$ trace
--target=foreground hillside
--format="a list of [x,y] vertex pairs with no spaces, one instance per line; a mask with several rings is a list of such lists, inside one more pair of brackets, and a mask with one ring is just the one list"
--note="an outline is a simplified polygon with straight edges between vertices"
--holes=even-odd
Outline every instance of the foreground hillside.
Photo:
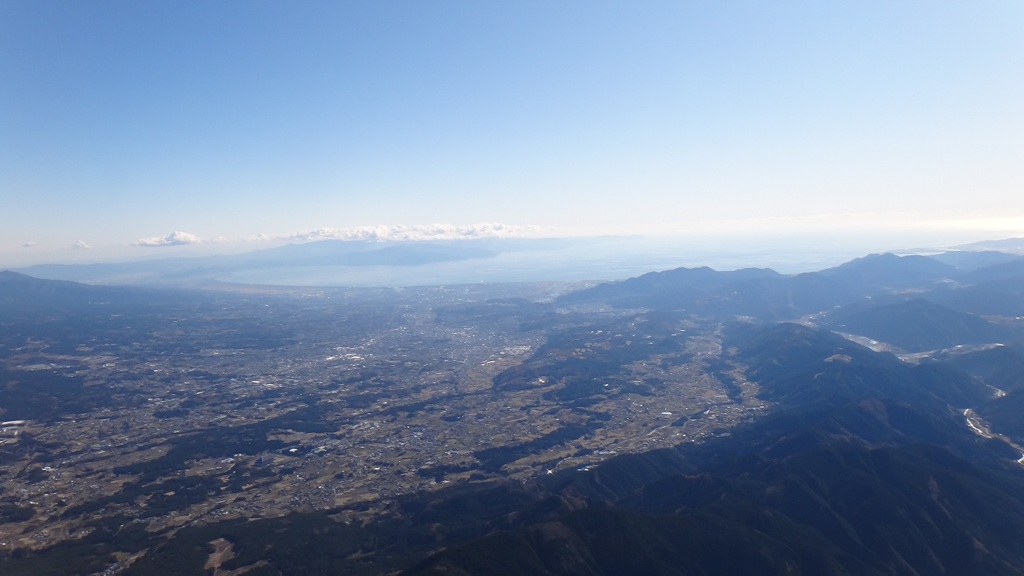
[[[892,357],[837,340],[830,334],[792,326],[744,331],[736,340],[738,357],[749,362],[765,396],[778,396],[784,411],[707,444],[610,461],[586,475],[575,475],[549,487],[560,503],[559,512],[441,553],[409,572],[417,574],[618,574],[638,570],[652,574],[748,573],[753,574],[1020,574],[1024,560],[1024,545],[1016,536],[1024,526],[1024,475],[1014,459],[1022,455],[1001,441],[982,438],[968,429],[959,413],[938,401],[952,396],[958,403],[971,391],[933,384],[949,379],[969,387],[982,384],[936,372],[925,378]],[[825,362],[839,354],[846,360]]]

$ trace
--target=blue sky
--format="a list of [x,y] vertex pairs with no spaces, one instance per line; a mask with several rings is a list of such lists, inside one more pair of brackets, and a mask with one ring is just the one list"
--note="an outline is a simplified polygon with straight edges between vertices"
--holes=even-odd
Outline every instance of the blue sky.
[[492,222],[561,234],[828,234],[941,242],[1024,234],[1024,3],[1014,1],[760,2],[357,2],[180,1],[168,2],[4,0],[0,10],[0,266],[45,261],[147,257],[183,248],[258,247],[256,238],[293,239],[310,230],[442,224],[460,227]]

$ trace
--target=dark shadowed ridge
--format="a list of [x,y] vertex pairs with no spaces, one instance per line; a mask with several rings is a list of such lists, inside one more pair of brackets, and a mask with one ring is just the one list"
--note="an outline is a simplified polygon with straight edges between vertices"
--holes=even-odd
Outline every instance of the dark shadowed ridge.
[[718,272],[709,268],[679,269],[649,274],[619,282],[605,284],[563,296],[558,302],[564,304],[607,303],[617,307],[685,310],[697,314],[733,316],[751,316],[766,320],[787,320],[857,302],[875,296],[891,294],[910,288],[931,288],[939,286],[958,272],[954,267],[923,256],[898,256],[891,254],[874,254],[830,269],[793,276],[785,276],[768,269],[748,269],[729,272]]
[[1024,259],[1019,258],[1013,261],[973,270],[959,276],[954,284],[928,295],[928,299],[961,311],[982,315],[1011,317],[1024,316]]
[[1013,460],[1021,456],[1004,441],[983,439],[968,430],[954,404],[983,401],[986,386],[954,367],[907,365],[891,355],[873,352],[828,332],[790,323],[777,326],[736,328],[729,340],[735,360],[749,365],[749,376],[760,383],[763,396],[780,402],[783,412],[705,444],[615,458],[584,474],[565,473],[547,483],[548,504],[517,516],[525,524],[437,554],[406,573],[411,574],[622,574],[639,565],[647,574],[751,573],[756,574],[1022,574],[1024,544],[1016,535],[1024,526],[1023,475]]
[[748,377],[759,382],[761,387],[760,397],[775,402],[788,409],[806,409],[826,405],[833,406],[863,398],[878,398],[938,406],[972,406],[988,398],[991,393],[984,384],[955,369],[948,369],[937,372],[927,365],[911,365],[888,353],[877,353],[828,331],[790,323],[784,323],[764,328],[737,328],[728,342],[738,350],[732,358],[748,367]]
[[1002,440],[981,438],[967,429],[957,406],[985,403],[991,392],[984,383],[952,365],[936,363],[913,367],[890,354],[874,352],[829,332],[791,323],[764,327],[741,325],[731,329],[726,344],[732,351],[731,360],[747,366],[747,376],[760,384],[761,397],[777,402],[782,412],[705,444],[615,458],[584,474],[564,474],[548,483],[555,500],[542,507],[548,514],[525,512],[518,518],[526,524],[441,553],[410,570],[408,574],[607,574],[628,572],[631,565],[651,574],[733,573],[852,574],[1021,574],[1024,546],[1014,534],[1024,526],[1023,476],[1014,460],[1021,455]]
[[829,317],[829,325],[839,331],[867,337],[890,344],[909,352],[919,352],[947,348],[959,345],[1001,343],[1012,337],[1012,332],[1006,328],[987,321],[975,315],[957,311],[919,298],[908,301],[878,306],[850,313],[839,312]]
[[186,290],[151,287],[111,286],[97,286],[69,281],[42,279],[11,271],[0,271],[0,312],[7,314],[29,313],[40,310],[73,310],[79,314],[88,314],[106,312],[117,309],[145,307],[149,308],[168,307],[194,298],[195,293]]
[[967,282],[975,284],[980,284],[988,282],[1003,281],[1019,281],[1024,280],[1024,258],[1019,258],[1015,260],[973,270],[963,275],[962,279]]
[[1024,352],[1019,345],[1003,345],[968,353],[954,354],[947,353],[938,356],[937,360],[950,362],[954,366],[982,380],[985,384],[1004,391],[1011,391],[1024,388]]
[[1015,535],[1024,525],[1024,504],[1019,495],[1024,483],[1020,473],[1001,464],[1009,457],[1002,445],[990,445],[956,425],[952,416],[933,416],[910,405],[891,401],[865,400],[818,412],[777,416],[728,438],[702,446],[614,459],[585,474],[570,475],[550,489],[556,502],[546,504],[547,515],[524,515],[530,522],[439,553],[406,572],[410,574],[619,574],[640,566],[646,574],[742,573],[843,574],[1019,574],[1024,545]]
[[1001,397],[993,399],[977,410],[989,423],[994,431],[1009,436],[1019,444],[1024,444],[1024,400],[1024,388],[1018,388]]
[[824,270],[818,273],[866,295],[882,290],[895,290],[907,288],[920,288],[957,275],[956,268],[929,257],[913,255],[899,256],[889,253],[871,255],[856,259],[836,267]]
[[748,281],[781,277],[779,273],[769,269],[747,269],[725,272],[716,271],[708,267],[680,268],[667,271],[647,273],[636,278],[602,284],[590,289],[580,291],[564,296],[562,301],[569,303],[576,302],[608,300],[627,307],[630,302],[643,306],[650,301],[661,303],[663,308],[683,304],[706,297]]
[[1021,256],[1008,253],[1007,252],[989,251],[949,251],[931,255],[929,257],[940,262],[956,267],[959,270],[966,272],[995,265],[1022,259]]
[[[769,319],[785,319],[797,317],[822,303],[823,295],[831,293],[835,287],[834,283],[813,274],[787,277],[769,269],[747,269],[725,272],[704,267],[691,269],[685,268],[647,274],[624,281],[604,284],[560,297],[558,303],[566,305],[593,303],[606,303],[621,308],[646,308],[662,310],[682,310],[696,314],[736,316],[750,316]],[[831,305],[835,296],[823,296],[826,305]]]
[[22,310],[41,307],[64,307],[99,302],[109,302],[110,300],[128,296],[131,291],[91,286],[68,281],[45,280],[10,271],[0,271],[0,308],[11,310]]

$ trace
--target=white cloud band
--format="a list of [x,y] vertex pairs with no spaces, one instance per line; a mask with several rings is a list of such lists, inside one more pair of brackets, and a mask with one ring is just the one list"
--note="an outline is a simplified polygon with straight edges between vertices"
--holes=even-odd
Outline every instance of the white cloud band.
[[483,223],[463,226],[442,224],[418,225],[392,225],[364,226],[340,229],[332,228],[322,228],[283,235],[261,235],[251,239],[256,241],[283,240],[305,241],[326,240],[369,241],[403,241],[450,240],[492,238],[535,237],[548,230],[537,226],[515,226],[496,223]]
[[132,246],[153,247],[177,246],[202,243],[202,240],[198,236],[186,232],[176,231],[164,237],[153,237],[140,239],[132,242]]

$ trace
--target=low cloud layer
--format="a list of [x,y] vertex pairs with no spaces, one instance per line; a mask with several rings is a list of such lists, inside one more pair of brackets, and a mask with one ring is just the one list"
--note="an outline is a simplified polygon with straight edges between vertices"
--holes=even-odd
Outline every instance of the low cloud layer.
[[493,223],[484,223],[462,226],[442,224],[418,225],[394,225],[364,226],[344,229],[324,228],[277,236],[261,235],[252,240],[314,241],[319,240],[376,241],[409,241],[525,237],[534,237],[540,235],[545,229],[535,226],[515,226]]
[[[383,225],[346,228],[321,228],[286,234],[263,234],[243,239],[242,242],[307,242],[325,240],[376,242],[397,242],[443,240],[464,240],[491,238],[525,238],[552,235],[553,229],[536,226],[518,226],[495,223],[481,223],[469,225],[432,224],[426,225]],[[232,244],[239,241],[221,236],[204,239],[192,233],[176,231],[164,236],[142,238],[129,243],[130,246],[153,248],[192,245]]]
[[79,240],[71,244],[72,249],[81,250],[87,250],[93,248],[83,240]]
[[175,246],[195,244],[203,242],[198,236],[186,232],[176,231],[164,237],[153,237],[140,239],[132,242],[132,246],[153,247],[158,247]]

